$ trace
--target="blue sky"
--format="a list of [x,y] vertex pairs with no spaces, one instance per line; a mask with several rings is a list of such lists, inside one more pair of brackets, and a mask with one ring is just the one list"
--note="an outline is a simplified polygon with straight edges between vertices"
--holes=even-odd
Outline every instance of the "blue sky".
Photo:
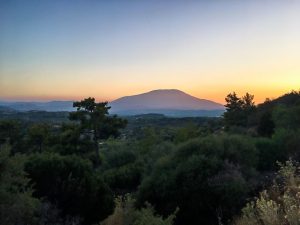
[[77,99],[88,96],[93,96],[100,100],[111,100],[120,96],[134,94],[160,88],[177,88],[199,97],[221,101],[228,92],[235,90],[242,93],[248,91],[254,93],[260,102],[264,97],[275,97],[286,91],[300,88],[299,60],[300,56],[300,1],[275,0],[255,1],[222,0],[202,1],[141,1],[136,0],[112,1],[57,1],[53,0],[31,1],[2,1],[0,7],[0,98],[5,99],[45,100],[52,99]]

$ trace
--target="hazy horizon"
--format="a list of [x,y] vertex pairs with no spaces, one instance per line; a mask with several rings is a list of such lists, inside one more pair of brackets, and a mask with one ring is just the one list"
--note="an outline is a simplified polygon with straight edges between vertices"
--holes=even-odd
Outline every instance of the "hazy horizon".
[[[35,103],[42,102],[40,103],[52,102],[59,101],[57,102],[66,101],[76,101],[81,100],[85,98],[94,97],[92,96],[83,96],[83,97],[71,99],[57,99],[53,98],[49,99],[34,99],[36,98],[28,99],[21,99],[23,98],[17,99],[4,99],[0,98],[0,102],[25,102],[23,103],[30,102],[37,102]],[[112,102],[121,98],[125,97],[129,97],[143,94],[148,93],[153,91],[162,90],[177,90],[181,91],[183,90],[175,89],[155,89],[153,90],[145,91],[145,92],[128,95],[121,96],[111,100],[100,99],[100,100],[96,98],[97,101],[110,102]],[[283,93],[278,96],[274,97],[265,97],[262,101],[258,102],[254,102],[257,104],[263,103],[265,100],[269,99],[271,100],[281,96],[292,91],[298,91],[296,90],[290,90],[289,92]],[[220,104],[225,104],[225,95],[223,101],[216,101],[212,99],[208,99],[195,96],[183,91],[185,93],[192,96],[197,98],[200,99],[210,100]],[[246,93],[236,93],[240,96],[244,95]],[[233,90],[231,93],[234,92]]]
[[300,90],[300,13],[300,1],[267,0],[239,1],[234,0],[222,1],[105,1],[14,1],[0,1],[0,99],[14,101],[78,100],[89,96],[94,97],[99,101],[111,101],[121,97],[138,94],[157,89],[178,89],[198,98],[207,99],[221,103],[229,92],[236,91],[240,96],[248,92],[255,95],[255,102],[259,103],[268,98],[275,98],[292,90]]

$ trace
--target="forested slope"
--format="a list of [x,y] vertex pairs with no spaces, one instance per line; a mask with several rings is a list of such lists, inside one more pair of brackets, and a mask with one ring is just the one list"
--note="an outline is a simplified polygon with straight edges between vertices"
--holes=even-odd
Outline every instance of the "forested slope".
[[292,92],[273,100],[269,100],[259,105],[254,104],[252,95],[247,94],[240,98],[233,92],[226,97],[226,112],[222,118],[190,118],[172,119],[159,115],[151,115],[132,117],[126,119],[108,115],[108,107],[106,103],[96,103],[92,97],[73,104],[78,109],[58,122],[48,121],[25,121],[22,117],[15,120],[2,118],[0,122],[0,222],[5,225],[29,224],[50,225],[90,225],[95,224],[112,225],[173,224],[180,225],[249,224],[294,224],[288,215],[300,218],[296,211],[290,214],[288,202],[282,214],[269,214],[268,223],[260,208],[264,200],[272,212],[281,202],[281,196],[287,196],[295,209],[300,208],[297,192],[299,176],[296,168],[300,158],[300,92]]

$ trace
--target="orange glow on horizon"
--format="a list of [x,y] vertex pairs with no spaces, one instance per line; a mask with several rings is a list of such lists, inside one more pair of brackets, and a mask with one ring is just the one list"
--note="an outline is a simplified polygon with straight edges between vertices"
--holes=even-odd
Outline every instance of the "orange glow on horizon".
[[[255,103],[261,103],[267,98],[275,98],[293,90],[299,90],[300,86],[300,1],[261,1],[190,1],[188,5],[179,1],[172,2],[162,1],[160,5],[150,1],[125,1],[121,4],[99,1],[92,7],[86,1],[80,1],[67,7],[58,7],[58,3],[40,1],[33,4],[21,1],[2,4],[0,32],[4,34],[0,38],[0,100],[40,101],[63,100],[78,100],[88,97],[95,97],[97,101],[111,101],[124,96],[135,95],[157,89],[179,89],[193,96],[218,102],[223,104],[228,93],[235,91],[241,97],[247,92],[255,95]],[[31,19],[24,20],[29,14]]]
[[[240,87],[240,88],[225,89],[215,90],[217,89],[203,91],[199,91],[195,89],[190,90],[180,89],[186,93],[198,98],[203,99],[211,100],[217,102],[221,104],[225,104],[225,97],[230,93],[234,91],[241,97],[247,92],[254,95],[254,100],[256,104],[262,103],[267,99],[265,98],[274,99],[294,90],[299,92],[299,89],[287,88],[279,88],[274,90],[270,88],[271,89],[257,88],[253,88],[245,89]],[[98,102],[107,101],[109,102],[114,100],[125,96],[129,96],[143,93],[148,92],[155,89],[145,89],[147,90],[131,91],[128,90],[123,93],[115,93],[115,95],[111,97],[105,97],[97,95],[70,95],[66,96],[54,95],[56,96],[48,95],[25,96],[20,95],[10,96],[1,96],[0,100],[9,101],[78,101],[88,97],[94,97]],[[167,89],[173,89],[171,88],[164,88]],[[159,89],[164,89],[163,87]]]

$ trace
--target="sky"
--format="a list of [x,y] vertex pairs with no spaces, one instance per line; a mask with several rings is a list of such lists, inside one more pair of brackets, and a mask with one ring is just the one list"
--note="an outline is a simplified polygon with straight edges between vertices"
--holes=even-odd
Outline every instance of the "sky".
[[100,101],[110,101],[120,97],[137,94],[156,89],[179,89],[196,97],[208,99],[223,103],[226,95],[234,91],[241,95],[249,92],[254,95],[257,103],[262,102],[266,98],[274,98],[292,90],[300,90],[300,0],[186,0],[182,1],[172,0],[68,0],[0,0],[0,100],[46,101],[51,100],[77,100],[91,96]]

